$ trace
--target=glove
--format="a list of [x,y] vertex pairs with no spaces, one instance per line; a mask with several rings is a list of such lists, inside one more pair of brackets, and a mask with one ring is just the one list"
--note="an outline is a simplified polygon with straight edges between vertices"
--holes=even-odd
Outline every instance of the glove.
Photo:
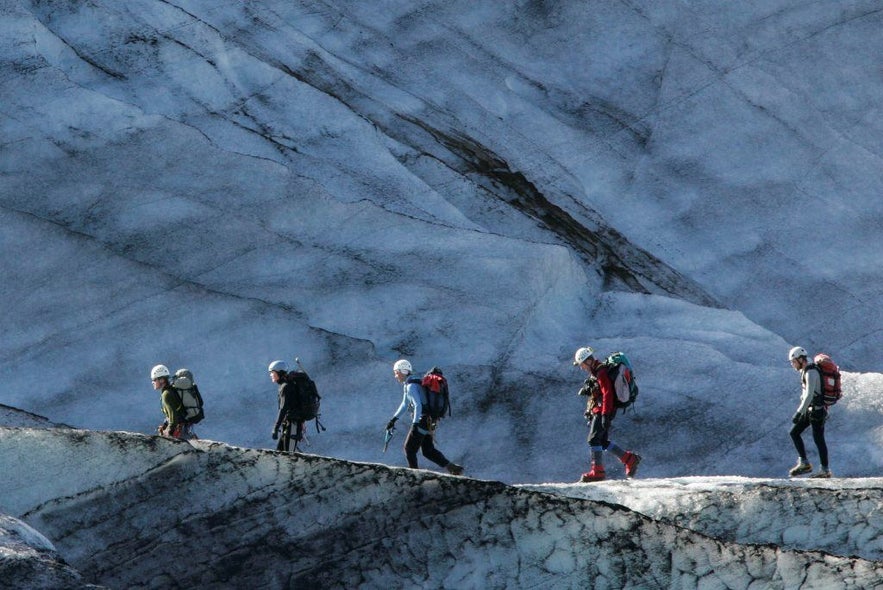
[[387,423],[386,430],[392,430],[397,420],[398,419],[394,417]]
[[272,432],[271,437],[273,440],[277,440],[278,438],[278,429],[274,429]]
[[802,415],[800,412],[796,412],[798,413],[795,413],[792,419],[792,423],[795,424],[799,423],[801,419]]

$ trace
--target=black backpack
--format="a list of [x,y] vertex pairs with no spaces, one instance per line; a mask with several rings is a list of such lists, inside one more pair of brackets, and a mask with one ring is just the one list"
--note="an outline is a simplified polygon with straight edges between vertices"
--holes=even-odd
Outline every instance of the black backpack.
[[425,412],[433,421],[443,418],[446,414],[450,417],[451,413],[450,397],[448,383],[441,369],[437,367],[434,367],[424,375],[420,382],[426,394],[427,402]]
[[177,371],[172,380],[172,386],[182,403],[184,418],[187,423],[191,424],[195,424],[203,420],[204,416],[203,400],[193,377],[192,372],[187,369],[182,368]]
[[297,394],[295,402],[289,412],[289,419],[296,422],[304,422],[315,419],[318,432],[322,424],[319,422],[321,398],[315,383],[305,371],[295,371],[288,374],[288,382],[294,384],[297,388]]

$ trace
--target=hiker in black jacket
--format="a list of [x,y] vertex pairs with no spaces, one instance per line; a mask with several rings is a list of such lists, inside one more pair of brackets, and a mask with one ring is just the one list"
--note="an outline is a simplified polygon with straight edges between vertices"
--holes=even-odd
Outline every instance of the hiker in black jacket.
[[[302,440],[304,432],[304,423],[293,419],[294,412],[300,402],[300,392],[298,386],[293,380],[289,380],[288,365],[283,360],[272,361],[268,368],[271,380],[279,386],[278,395],[279,409],[272,433],[272,440],[278,440],[277,450],[288,452],[290,448],[290,442],[293,437],[296,451],[298,442]],[[294,426],[294,434],[292,437],[292,426]],[[280,427],[282,434],[279,438]]]

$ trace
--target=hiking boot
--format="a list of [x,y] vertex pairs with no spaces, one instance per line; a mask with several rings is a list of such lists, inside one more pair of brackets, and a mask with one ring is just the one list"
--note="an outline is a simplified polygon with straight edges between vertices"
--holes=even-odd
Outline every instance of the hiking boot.
[[818,472],[811,475],[810,478],[831,478],[832,476],[832,472],[828,469],[823,469]]
[[464,471],[463,467],[452,462],[446,466],[447,471],[452,475],[458,476],[462,475]]
[[597,481],[603,481],[606,477],[605,470],[603,466],[593,465],[590,471],[586,473],[582,474],[580,481],[583,483]]
[[625,466],[625,473],[627,478],[631,478],[634,477],[638,466],[642,459],[641,456],[630,451],[626,451],[620,460]]
[[812,472],[812,464],[800,462],[789,471],[789,476],[795,476],[804,474]]

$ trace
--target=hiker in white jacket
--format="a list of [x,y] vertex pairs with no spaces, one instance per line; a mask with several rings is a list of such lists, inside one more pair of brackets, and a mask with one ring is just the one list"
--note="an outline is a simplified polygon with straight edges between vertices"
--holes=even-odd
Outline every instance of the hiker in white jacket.
[[789,472],[790,477],[812,472],[812,466],[808,461],[802,434],[808,427],[812,427],[813,439],[818,450],[821,467],[820,471],[810,476],[816,478],[830,478],[832,475],[828,465],[828,453],[824,433],[824,425],[827,418],[827,409],[824,404],[822,396],[821,374],[815,365],[809,362],[806,350],[801,347],[793,347],[789,352],[789,360],[793,368],[800,372],[802,389],[799,407],[793,417],[792,421],[794,425],[790,431],[790,435],[799,455],[797,464]]

